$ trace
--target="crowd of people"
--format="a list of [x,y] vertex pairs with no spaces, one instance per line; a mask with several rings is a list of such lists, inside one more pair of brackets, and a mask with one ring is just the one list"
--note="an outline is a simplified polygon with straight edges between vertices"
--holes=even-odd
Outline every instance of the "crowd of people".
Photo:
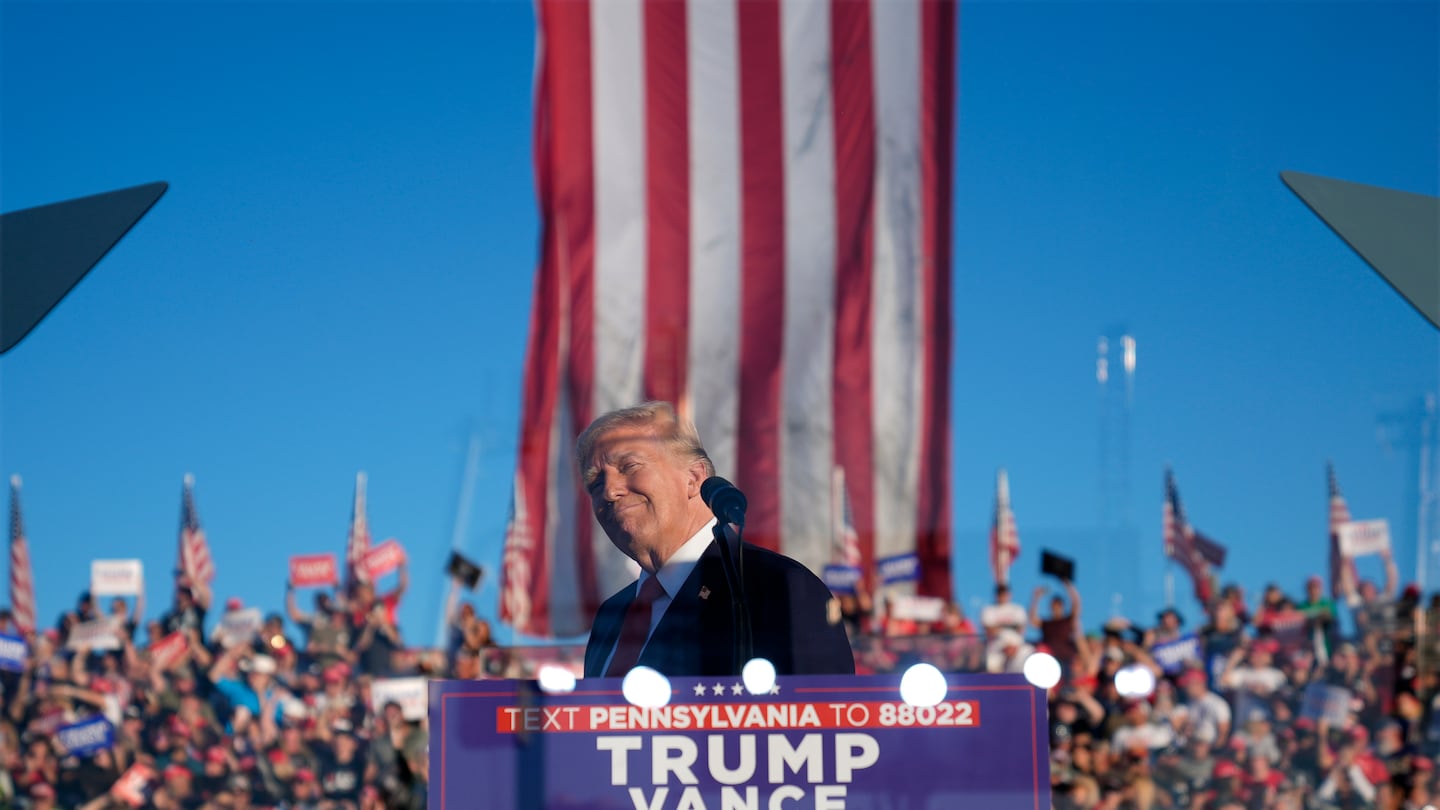
[[[837,598],[862,673],[890,672],[922,659],[952,671],[1018,672],[1036,651],[1055,656],[1063,677],[1050,694],[1052,804],[1059,810],[1179,808],[1183,810],[1350,810],[1421,810],[1440,792],[1440,679],[1434,630],[1440,596],[1425,603],[1415,587],[1398,593],[1393,562],[1384,585],[1362,582],[1349,600],[1332,601],[1319,577],[1308,579],[1298,599],[1274,583],[1253,606],[1234,585],[1198,610],[1194,626],[1177,609],[1166,609],[1150,624],[1111,618],[1098,633],[1086,633],[1079,590],[1066,581],[1054,595],[1038,587],[1027,609],[1002,585],[974,621],[956,604],[942,604],[926,619],[889,601],[877,606],[862,592]],[[565,651],[496,647],[485,620],[451,594],[449,647],[439,651],[406,646],[394,615],[408,579],[402,568],[396,589],[378,595],[369,584],[315,595],[307,612],[289,588],[284,611],[265,614],[257,624],[229,621],[256,608],[231,597],[216,611],[206,585],[180,578],[169,610],[147,622],[143,602],[114,599],[105,607],[86,593],[54,626],[29,634],[24,654],[0,666],[0,807],[101,810],[138,807],[178,810],[281,807],[367,810],[426,806],[428,731],[423,711],[383,697],[380,686],[400,678],[533,677],[541,660],[579,662]],[[70,748],[64,733],[103,717],[110,733]],[[1120,689],[1115,676],[1126,669],[1148,673],[1154,690]],[[20,634],[9,613],[0,611],[0,635]]]

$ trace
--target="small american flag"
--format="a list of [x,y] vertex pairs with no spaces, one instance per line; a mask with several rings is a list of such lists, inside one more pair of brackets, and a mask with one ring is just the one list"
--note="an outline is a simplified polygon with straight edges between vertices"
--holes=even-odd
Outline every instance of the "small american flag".
[[1339,531],[1341,526],[1352,519],[1346,502],[1340,490],[1332,462],[1327,462],[1327,477],[1329,500],[1329,566],[1332,598],[1347,598],[1353,593],[1358,577],[1354,560],[1345,558],[1339,546]]
[[194,583],[209,584],[214,578],[215,570],[205,534],[200,524],[193,494],[194,476],[187,473],[183,480],[178,557],[179,557],[178,571]]
[[32,568],[21,515],[20,498],[21,478],[16,475],[11,477],[10,538],[10,598],[12,615],[15,623],[23,634],[33,633],[36,625],[36,614]]
[[996,497],[996,504],[990,537],[990,557],[995,583],[1008,585],[1010,568],[1018,557],[1021,549],[1013,512],[1011,508],[1007,472],[1002,468],[997,474]]
[[1197,532],[1186,520],[1172,472],[1167,468],[1165,482],[1166,494],[1162,517],[1162,534],[1166,556],[1179,562],[1191,577],[1197,599],[1207,605],[1213,595],[1212,567],[1222,567],[1228,552],[1223,545]]
[[514,626],[523,628],[528,624],[534,605],[529,588],[534,579],[530,565],[535,556],[529,518],[525,503],[523,482],[517,472],[512,493],[512,504],[504,544],[502,572],[502,604],[505,615],[511,617]]
[[366,511],[366,489],[367,479],[364,472],[358,472],[357,477],[346,554],[346,588],[359,584],[368,584],[370,577],[364,560],[370,549],[371,540]]
[[857,569],[861,567],[863,562],[858,533],[855,527],[852,509],[845,482],[844,468],[836,467],[832,475],[832,508],[834,512],[832,523],[833,547],[832,552],[834,561],[838,564]]

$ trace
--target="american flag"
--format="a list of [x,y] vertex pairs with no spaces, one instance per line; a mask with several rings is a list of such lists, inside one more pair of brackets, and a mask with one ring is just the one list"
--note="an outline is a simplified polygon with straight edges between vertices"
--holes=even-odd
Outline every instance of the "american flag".
[[1333,463],[1327,461],[1327,478],[1329,501],[1329,568],[1332,598],[1347,598],[1353,593],[1358,581],[1358,574],[1354,560],[1346,558],[1341,551],[1339,541],[1340,527],[1351,520],[1349,509],[1339,486]]
[[1162,534],[1165,556],[1179,562],[1191,577],[1197,599],[1203,604],[1208,604],[1214,594],[1214,584],[1211,569],[1223,566],[1227,553],[1226,547],[1195,530],[1186,519],[1172,472],[1167,467],[1165,479],[1166,495],[1162,515]]
[[749,494],[747,540],[788,554],[818,572],[831,559],[832,469],[844,467],[863,562],[914,552],[921,562],[920,593],[950,597],[949,402],[951,180],[953,172],[956,4],[945,0],[539,0],[534,157],[544,224],[526,360],[518,470],[531,518],[523,569],[509,565],[502,575],[532,596],[529,615],[502,614],[521,631],[542,636],[585,632],[598,601],[633,579],[634,566],[611,546],[592,518],[571,458],[575,437],[596,415],[653,398],[678,403],[690,413],[718,469]]
[[36,627],[36,612],[32,566],[22,520],[20,501],[21,477],[14,474],[10,480],[11,495],[10,512],[10,603],[13,620],[22,633],[27,635],[33,633]]
[[837,467],[832,474],[832,562],[856,569],[861,569],[863,561],[849,497],[846,489],[844,469]]
[[532,581],[529,566],[534,556],[529,514],[525,504],[523,483],[517,474],[512,491],[512,504],[506,531],[503,554],[502,568],[506,573],[501,593],[503,614],[517,627],[528,627],[533,601],[525,585]]
[[370,549],[371,539],[366,512],[366,476],[364,472],[358,472],[356,478],[355,492],[346,550],[346,588],[351,587],[356,584],[369,583],[369,571],[364,561]]
[[179,561],[177,570],[193,582],[209,585],[216,573],[204,531],[200,525],[193,494],[194,480],[193,475],[187,473],[183,480],[178,557]]
[[1009,585],[1009,570],[1021,551],[1018,532],[1010,502],[1008,475],[1002,468],[997,474],[995,510],[990,535],[990,560],[995,583]]

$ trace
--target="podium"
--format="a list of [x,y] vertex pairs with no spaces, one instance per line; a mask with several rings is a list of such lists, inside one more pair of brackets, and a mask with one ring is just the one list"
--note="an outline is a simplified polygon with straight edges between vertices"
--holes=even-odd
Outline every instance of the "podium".
[[768,694],[751,695],[738,678],[672,678],[669,703],[656,709],[631,705],[622,694],[620,679],[581,679],[571,692],[543,692],[534,681],[432,681],[429,686],[429,806],[434,810],[497,808],[528,810],[819,810],[982,808],[986,810],[1047,810],[1050,806],[1048,731],[1045,694],[1018,675],[947,674],[945,699],[935,706],[916,707],[901,700],[899,676],[780,676]]

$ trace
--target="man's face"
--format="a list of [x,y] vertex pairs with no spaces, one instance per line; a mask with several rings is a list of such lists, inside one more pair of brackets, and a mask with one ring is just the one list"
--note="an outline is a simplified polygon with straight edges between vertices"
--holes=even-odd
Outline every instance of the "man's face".
[[700,462],[687,463],[673,452],[654,426],[619,426],[599,437],[584,472],[584,479],[597,520],[617,548],[649,570],[663,563],[675,549],[689,539],[691,499],[699,497],[699,488],[704,476],[704,467]]

